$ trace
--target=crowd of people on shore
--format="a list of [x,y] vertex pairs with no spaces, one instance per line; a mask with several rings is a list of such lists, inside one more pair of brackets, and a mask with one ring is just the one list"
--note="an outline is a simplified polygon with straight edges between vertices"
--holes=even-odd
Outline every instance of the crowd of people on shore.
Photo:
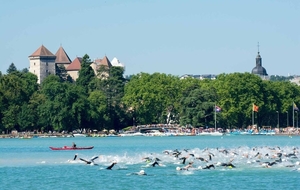
[[128,127],[126,131],[122,130],[118,131],[112,130],[107,130],[105,129],[101,131],[86,129],[77,130],[69,133],[64,131],[60,132],[50,131],[46,133],[44,132],[19,132],[15,130],[8,134],[3,133],[0,138],[18,138],[47,137],[74,137],[75,133],[81,134],[85,134],[86,136],[95,137],[118,136],[123,136],[119,134],[125,134],[129,132],[140,132],[143,134],[147,134],[151,130],[157,130],[161,133],[167,135],[200,135],[219,132],[225,135],[286,135],[291,136],[300,134],[298,127],[275,128],[267,127],[248,126],[247,128],[230,128],[226,129],[222,128],[204,127],[199,127],[195,128],[191,126],[182,126],[175,124],[172,125],[168,124],[152,124],[150,125],[143,125],[133,126],[129,128]]

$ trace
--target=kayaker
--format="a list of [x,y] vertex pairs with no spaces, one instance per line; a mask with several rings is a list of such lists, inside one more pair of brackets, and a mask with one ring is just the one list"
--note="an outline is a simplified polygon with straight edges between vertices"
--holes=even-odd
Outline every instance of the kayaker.
[[76,148],[76,145],[73,141],[72,146],[74,148]]

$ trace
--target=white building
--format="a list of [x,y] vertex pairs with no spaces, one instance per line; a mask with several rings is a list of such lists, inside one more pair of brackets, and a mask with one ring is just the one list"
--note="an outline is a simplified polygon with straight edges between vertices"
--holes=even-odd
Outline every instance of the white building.
[[116,57],[114,57],[111,62],[112,66],[123,67],[125,70],[125,65],[119,61]]

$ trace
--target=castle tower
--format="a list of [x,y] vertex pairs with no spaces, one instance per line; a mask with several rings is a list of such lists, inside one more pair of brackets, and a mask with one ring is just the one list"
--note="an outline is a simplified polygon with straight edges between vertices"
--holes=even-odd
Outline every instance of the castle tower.
[[38,83],[40,84],[48,75],[52,74],[56,74],[55,66],[55,62],[56,56],[52,53],[45,47],[43,45],[37,49],[34,53],[29,56],[29,60],[30,64],[29,72],[33,73],[33,74],[37,75],[38,79]]
[[62,46],[60,46],[60,47],[56,53],[55,55],[56,57],[55,64],[56,62],[57,66],[64,66],[66,68],[70,65],[72,61],[71,61],[69,57]]

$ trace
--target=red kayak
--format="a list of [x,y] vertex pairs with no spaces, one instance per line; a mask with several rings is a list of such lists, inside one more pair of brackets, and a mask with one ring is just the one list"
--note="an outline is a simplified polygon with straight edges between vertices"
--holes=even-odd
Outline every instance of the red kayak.
[[52,150],[82,150],[93,149],[94,147],[95,146],[81,147],[76,147],[68,146],[65,146],[61,147],[48,147]]

